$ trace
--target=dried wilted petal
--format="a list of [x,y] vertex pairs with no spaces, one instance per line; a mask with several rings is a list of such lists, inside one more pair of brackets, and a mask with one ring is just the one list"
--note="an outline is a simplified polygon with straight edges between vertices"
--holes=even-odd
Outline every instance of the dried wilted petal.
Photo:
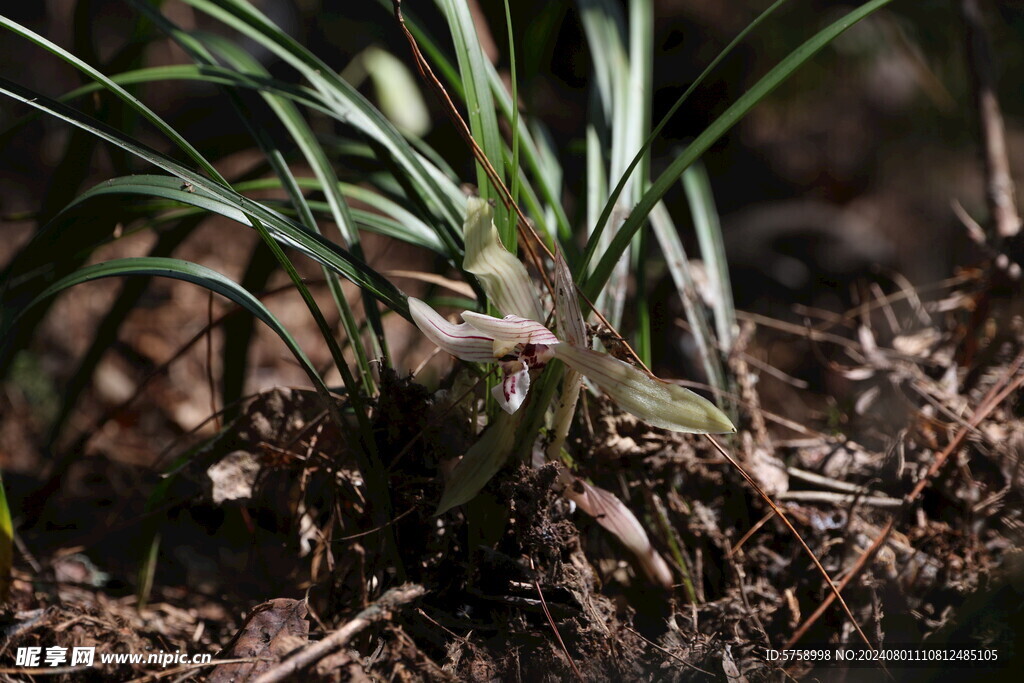
[[[585,325],[571,272],[560,250],[556,249],[554,253],[554,278],[556,313],[559,332],[569,344],[586,348],[587,338]],[[564,375],[561,394],[551,425],[552,437],[547,449],[548,460],[559,461],[561,450],[565,443],[578,400],[581,387],[581,374],[567,365]]]
[[624,546],[636,556],[645,572],[651,580],[667,588],[672,586],[672,574],[666,562],[653,547],[643,527],[633,514],[614,494],[586,482],[581,479],[575,478],[563,494],[575,503],[580,509],[595,518],[598,523],[622,542]]
[[555,308],[559,332],[567,343],[583,347],[587,346],[587,338],[584,318],[581,311],[574,281],[570,270],[559,248],[554,251],[554,268]]

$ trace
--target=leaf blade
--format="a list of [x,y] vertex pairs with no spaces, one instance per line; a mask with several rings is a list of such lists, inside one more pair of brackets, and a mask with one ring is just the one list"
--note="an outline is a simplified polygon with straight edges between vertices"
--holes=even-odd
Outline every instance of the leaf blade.
[[592,299],[602,290],[633,237],[642,226],[651,210],[664,196],[686,169],[765,97],[828,44],[852,25],[888,4],[893,0],[870,0],[820,31],[787,56],[702,132],[658,177],[644,193],[583,285],[584,293]]

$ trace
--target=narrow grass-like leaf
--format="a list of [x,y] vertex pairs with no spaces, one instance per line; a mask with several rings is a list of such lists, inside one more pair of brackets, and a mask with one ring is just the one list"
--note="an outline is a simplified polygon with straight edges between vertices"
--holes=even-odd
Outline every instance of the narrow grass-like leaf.
[[[520,143],[524,167],[519,169],[524,178],[527,170],[531,173],[536,183],[539,196],[544,199],[552,218],[541,223],[539,214],[533,217],[538,220],[538,226],[547,234],[553,234],[546,224],[553,222],[557,224],[557,233],[564,243],[572,239],[572,229],[562,203],[561,192],[561,170],[551,144],[536,121],[532,122],[534,132],[521,117],[515,130]],[[466,102],[458,72],[430,35],[422,29],[412,13],[404,9],[405,22],[423,51],[448,85],[449,95]],[[514,117],[514,110],[511,97],[495,67],[489,61],[483,60],[493,96],[500,112],[510,124]],[[382,4],[391,5],[390,0],[381,0]]]
[[[47,439],[47,450],[53,449],[61,435],[66,422],[72,414],[82,393],[87,387],[106,352],[113,346],[123,323],[135,308],[148,286],[148,278],[138,278],[124,282],[115,300],[93,333],[89,347],[78,363],[73,376],[65,385],[61,394],[61,409],[49,428]],[[161,231],[155,244],[149,249],[148,257],[169,257],[195,229],[206,215],[186,217],[177,225]]]
[[527,165],[535,178],[546,204],[547,215],[541,223],[545,225],[553,224],[557,226],[557,233],[549,228],[545,229],[553,241],[557,237],[561,242],[561,246],[566,255],[567,260],[572,258],[577,251],[573,231],[562,205],[562,190],[564,170],[560,164],[548,129],[539,120],[532,120],[530,127],[533,138],[525,138],[529,144],[524,144],[524,156]]
[[[342,245],[358,256],[362,257],[358,233],[346,202],[341,192],[338,180],[323,148],[298,110],[289,100],[267,93],[262,93],[263,98],[284,125],[320,181],[335,223],[340,233]],[[359,325],[346,299],[337,274],[322,266],[332,296],[338,310],[359,370],[362,384],[367,393],[373,393],[374,381],[368,357],[359,336]],[[215,41],[216,50],[235,68],[242,72],[264,77],[269,75],[257,61],[227,41]],[[366,317],[378,334],[374,356],[387,357],[378,309],[364,291]],[[313,220],[306,220],[306,227],[320,233],[319,225]],[[292,172],[282,165],[279,174],[290,180]],[[301,203],[301,198],[292,192],[293,197]]]
[[[225,423],[231,422],[239,413],[245,389],[245,381],[249,371],[250,351],[254,341],[255,320],[251,316],[235,315],[226,317],[222,325],[223,335],[222,370],[221,379]],[[259,242],[254,245],[247,260],[246,269],[239,284],[249,292],[260,292],[266,289],[272,275],[276,272],[279,265],[276,261],[273,253],[265,243]]]
[[689,261],[676,228],[664,203],[659,202],[651,213],[650,218],[652,230],[661,247],[667,267],[679,294],[703,365],[710,384],[720,391],[727,391],[724,369],[715,345],[715,335],[696,287]]
[[[532,221],[538,234],[550,249],[559,236],[552,232],[553,216],[547,204],[542,204],[541,198],[534,189],[524,170],[521,166],[517,175],[519,179],[517,189],[520,194],[518,205]],[[511,169],[511,152],[507,147],[504,151],[504,159]],[[512,213],[515,214],[515,209],[511,209]]]
[[[269,77],[260,77],[249,74],[244,74],[217,64],[199,64],[180,64],[141,68],[110,75],[109,80],[121,86],[137,84],[149,84],[162,81],[195,81],[210,85],[227,86],[271,93],[338,120],[338,112],[331,109],[320,93],[306,86],[295,85]],[[81,86],[62,95],[58,100],[65,103],[106,89],[103,84],[94,82]],[[8,129],[7,135],[27,121],[19,120]]]
[[185,139],[159,116],[125,89],[91,66],[74,55],[43,37],[0,14],[0,26],[31,41],[87,75],[119,98],[149,121],[178,146],[212,178],[224,181],[218,171]]
[[[597,225],[600,209],[605,200],[607,189],[607,177],[604,161],[604,148],[597,127],[592,123],[587,123],[585,135],[586,157],[586,218],[588,226]],[[589,244],[597,244],[594,240],[595,234],[591,234]]]
[[185,0],[188,4],[223,22],[269,50],[300,72],[320,95],[334,116],[360,131],[385,149],[393,161],[401,167],[417,192],[436,213],[439,219],[438,228],[447,231],[447,237],[458,244],[461,240],[458,234],[463,214],[458,201],[459,187],[442,173],[430,170],[424,158],[416,152],[392,124],[385,119],[368,101],[346,82],[330,67],[285,33],[251,4],[237,0],[221,0],[215,3],[208,0]]
[[755,106],[822,49],[851,26],[891,2],[893,0],[870,0],[820,31],[791,53],[763,77],[712,123],[658,177],[644,193],[639,203],[633,209],[583,286],[584,293],[591,299],[602,290],[634,235],[643,225],[651,211],[690,165]]
[[[359,227],[428,249],[442,256],[450,256],[446,247],[435,231],[416,215],[380,192],[357,185],[342,182],[339,187],[347,200],[365,204],[372,208],[373,212],[350,207],[349,211]],[[279,189],[283,186],[279,179],[263,178],[255,180],[235,183],[234,188],[241,193],[270,189]],[[323,188],[318,178],[298,177],[294,179],[299,188],[319,191]],[[326,202],[307,200],[307,204],[316,211],[325,213],[330,210]]]
[[631,251],[632,261],[630,270],[634,274],[635,284],[635,291],[633,295],[631,308],[634,313],[635,318],[633,322],[633,348],[641,363],[649,367],[652,361],[652,338],[650,304],[648,293],[648,268],[645,262],[646,256],[647,233],[639,232],[634,241]]
[[6,494],[6,487],[0,475],[0,602],[7,604],[9,599],[12,578],[11,573],[13,565],[13,525]]
[[[127,181],[121,181],[120,190],[127,192],[148,193],[175,199],[220,213],[246,225],[251,225],[250,215],[270,226],[278,240],[299,250],[319,263],[325,263],[358,285],[370,291],[390,308],[408,316],[403,296],[381,276],[340,247],[298,225],[259,203],[243,196],[223,184],[209,180],[166,156],[127,138],[119,132],[64,105],[0,78],[0,93],[8,96],[90,132],[173,174],[182,180],[175,191],[173,178],[154,182],[155,176],[142,176],[153,188],[143,191]],[[98,193],[113,185],[115,181],[108,181],[92,190]]]
[[[429,229],[424,233],[417,228],[409,229],[410,223],[405,223],[373,211],[367,211],[354,208],[349,210],[359,229],[395,239],[434,252],[443,257],[448,257],[447,249]],[[256,182],[235,184],[236,189],[243,192],[260,188],[281,188],[280,180],[266,179]],[[285,200],[261,200],[268,208],[277,210],[288,218],[296,213],[294,208]],[[330,211],[328,204],[322,201],[307,200],[307,205],[314,213],[327,215]],[[206,213],[198,209],[187,209],[174,211],[174,217],[178,218],[195,213]],[[153,203],[150,209],[157,211],[164,209],[170,210],[177,205],[169,203],[164,208]],[[372,192],[368,193],[380,197]],[[320,186],[314,181],[315,186]]]
[[[289,332],[258,299],[225,276],[205,266],[173,258],[124,258],[83,267],[48,287],[31,302],[25,310],[29,309],[37,303],[76,285],[103,278],[141,275],[167,277],[194,283],[233,301],[270,327],[284,342],[307,375],[324,402],[327,409],[339,426],[346,424],[335,402],[317,370]],[[363,444],[370,452],[369,458],[357,444],[350,444],[370,488],[376,492],[380,516],[386,518],[390,510],[386,481],[374,453],[374,443]],[[362,433],[370,433],[365,408],[356,394],[349,393]],[[342,358],[338,363],[340,352],[336,343],[328,342],[347,388],[356,386]],[[306,301],[322,332],[330,333],[314,302]],[[294,282],[298,277],[289,261],[277,253],[278,261],[282,263]],[[267,240],[268,246],[279,252],[281,248],[272,240]],[[258,221],[254,226],[266,238],[265,228]],[[308,289],[303,288],[299,293],[308,296]],[[17,316],[11,324],[17,325]]]
[[[504,181],[503,145],[490,86],[487,80],[486,60],[468,4],[463,0],[437,0],[438,6],[443,10],[454,45],[462,81],[470,129],[474,139]],[[499,213],[495,221],[502,242],[509,251],[516,253],[517,237],[515,221],[510,222],[507,215]],[[482,199],[501,199],[498,190],[493,187],[482,167],[477,163],[477,185]]]
[[[589,222],[596,227],[597,236],[602,232],[622,192],[631,178],[633,172],[648,154],[651,146],[660,133],[690,96],[717,66],[743,39],[787,0],[776,0],[738,34],[707,66],[682,94],[650,133],[609,195],[599,218]],[[581,281],[593,257],[598,251],[599,244],[595,241],[591,241],[577,270]]]
[[[632,81],[633,72],[627,40],[628,27],[618,5],[608,0],[580,0],[580,18],[588,44],[594,68],[596,87],[595,100],[599,105],[595,120],[598,124],[591,129],[597,133],[597,147],[589,147],[595,156],[587,162],[592,164],[608,150],[608,170],[604,175],[609,180],[618,178],[625,169],[627,159],[640,140],[638,108],[644,105],[636,103],[647,95],[633,90],[641,85]],[[618,264],[597,296],[596,304],[613,327],[620,327],[629,277],[629,264],[624,261]],[[610,224],[598,232],[592,223],[587,226],[592,233],[589,241],[600,241],[600,252],[606,250],[629,206],[639,196],[634,182],[627,186],[617,215],[613,212],[609,218]],[[646,0],[634,0],[633,6]],[[602,188],[602,197],[608,188]]]
[[[146,68],[111,76],[111,80],[123,85],[168,80],[194,80],[210,84],[249,89],[283,98],[344,123],[349,123],[348,117],[326,102],[320,93],[307,87],[291,85],[268,77],[242,73],[218,65],[201,64],[197,65],[176,65]],[[426,158],[425,172],[434,179],[455,205],[461,206],[464,200],[456,184],[456,176],[436,151],[417,141],[411,141],[420,157]],[[425,236],[419,241],[444,244],[444,253],[456,262],[461,253],[461,248],[449,231],[435,227],[436,221],[426,222],[416,218],[417,227],[427,227],[433,238]],[[101,84],[92,83],[70,92],[60,98],[62,103],[103,89]],[[384,211],[402,223],[412,224],[404,218],[413,215],[393,202],[392,208]],[[373,158],[372,148],[361,146],[362,156]],[[302,186],[322,190],[322,186],[317,184]],[[345,197],[351,193],[346,189],[342,189]],[[348,152],[354,154],[356,150],[350,147]],[[375,182],[381,189],[384,183]]]
[[[511,178],[511,195],[513,206],[519,203],[519,197],[520,175],[519,171],[520,163],[520,147],[519,104],[517,66],[512,18],[509,0],[504,0],[504,5],[508,46],[509,53],[512,111],[511,125],[512,131],[512,147],[511,164],[509,168],[509,174]],[[517,219],[514,207],[509,207],[508,221],[514,225]]]
[[611,124],[614,118],[614,113],[616,90],[620,83],[617,74],[627,63],[624,33],[625,21],[618,6],[607,0],[579,0],[579,15],[589,47],[596,87],[596,91],[605,122]]
[[[629,4],[629,73],[627,78],[623,122],[621,158],[613,158],[611,177],[631,177],[623,191],[631,206],[648,180],[648,157],[642,156],[635,173],[631,176],[627,172],[631,158],[640,152],[643,141],[650,131],[651,104],[653,97],[653,6],[651,0],[631,0]],[[630,269],[635,278],[635,294],[634,349],[642,363],[650,365],[652,351],[650,310],[648,304],[646,256],[646,238],[644,233],[638,233],[631,248],[633,262]]]
[[[624,159],[614,169],[613,177],[628,177],[629,160],[642,152],[643,141],[650,133],[651,109],[653,98],[654,13],[652,0],[631,0],[629,4],[629,67],[627,99],[627,120],[624,124],[626,132],[623,150]],[[636,187],[641,188],[646,186],[649,174],[647,157],[642,155],[635,179]]]
[[[395,201],[379,193],[361,186],[345,183],[341,183],[341,190],[347,198],[361,202],[371,207],[376,211],[391,219],[398,227],[400,234],[396,238],[424,246],[440,254],[452,257],[456,255],[449,252],[445,244],[439,237],[436,231],[429,226],[417,216]],[[364,215],[368,212],[359,212]],[[355,209],[352,215],[356,215]]]
[[712,307],[714,311],[718,345],[723,354],[728,354],[738,331],[722,232],[709,178],[702,164],[696,163],[683,173],[682,181],[689,204],[702,257],[713,296]]
[[[283,121],[321,178],[327,176],[325,183],[329,188],[327,196],[344,244],[356,246],[358,257],[358,242],[346,238],[350,234],[358,237],[343,200],[338,200],[336,180],[321,148],[290,100],[260,91],[264,99]],[[267,243],[271,252],[289,275],[321,331],[347,388],[354,392],[354,401],[364,429],[363,442],[371,443],[368,420],[342,353],[316,302],[290,262],[257,218],[250,216],[250,223]],[[234,90],[228,90],[227,94],[243,122],[267,156],[268,160],[289,193],[298,214],[308,229],[319,234],[319,229],[303,196],[295,184],[293,174],[264,130],[250,123],[248,113]],[[150,6],[143,4],[141,8],[143,13],[172,36],[198,63],[211,66],[216,63],[213,54],[198,37],[180,29]],[[342,323],[352,340],[359,339],[358,326],[336,276],[321,262],[332,295],[338,308]],[[227,41],[210,37],[210,41],[219,48],[222,55],[235,69],[264,77],[268,75],[256,61]],[[374,385],[364,347],[354,341],[352,346],[365,390],[371,392]],[[367,302],[367,317],[373,323],[383,346],[383,335],[376,307]],[[362,289],[363,297],[369,297],[367,291]]]
[[[84,267],[50,285],[29,304],[28,308],[73,286],[95,280],[112,277],[137,276],[151,276],[166,277],[194,283],[231,300],[265,323],[283,341],[315,386],[327,391],[316,369],[290,333],[260,301],[224,275],[202,265],[174,258],[138,257],[112,260]],[[17,323],[17,317],[11,324]]]
[[[244,213],[236,207],[228,206],[217,197],[211,196],[195,186],[181,186],[175,189],[176,180],[160,176],[134,176],[104,183],[80,197],[79,201],[92,195],[110,192],[137,193],[174,198],[184,203],[203,207],[222,214],[255,228],[264,239],[306,303],[326,342],[346,387],[351,390],[356,385],[331,329],[324,318],[315,301],[293,266],[257,215],[264,215],[272,225],[290,231],[292,226],[285,218],[256,203],[252,204],[250,212]],[[371,434],[366,412],[358,393],[352,391],[351,397],[365,435]],[[341,248],[325,241],[320,235],[300,229],[299,235],[318,238],[316,244],[331,245],[335,251]],[[215,190],[221,186],[201,180],[198,175],[195,180]],[[408,310],[402,300],[402,308],[392,310]],[[371,440],[367,447],[373,449],[373,444]],[[384,282],[381,276],[374,274]],[[318,259],[321,264],[326,262]]]
[[152,589],[156,572],[161,541],[161,534],[155,533],[149,539],[149,544],[138,570],[136,591],[137,609],[141,612],[146,608]]

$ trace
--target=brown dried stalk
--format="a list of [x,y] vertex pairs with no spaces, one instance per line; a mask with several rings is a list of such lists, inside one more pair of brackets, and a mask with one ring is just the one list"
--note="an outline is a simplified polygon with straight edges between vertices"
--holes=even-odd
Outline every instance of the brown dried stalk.
[[977,0],[962,0],[960,7],[964,21],[967,58],[975,99],[985,172],[986,198],[991,212],[993,237],[996,244],[1019,233],[1021,225],[1007,151],[1005,128],[997,95],[991,46],[983,15]]

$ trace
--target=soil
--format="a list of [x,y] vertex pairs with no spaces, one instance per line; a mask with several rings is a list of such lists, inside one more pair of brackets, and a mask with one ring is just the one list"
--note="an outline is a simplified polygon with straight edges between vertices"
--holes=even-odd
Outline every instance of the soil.
[[[261,391],[236,418],[208,437],[175,436],[173,456],[142,465],[114,456],[99,430],[57,478],[10,476],[12,508],[38,511],[21,519],[12,602],[3,614],[7,660],[21,647],[95,647],[97,652],[211,653],[217,658],[209,666],[138,664],[37,672],[47,680],[252,680],[344,625],[363,624],[345,643],[289,677],[298,680],[780,680],[790,678],[861,680],[883,670],[769,661],[769,650],[864,646],[851,620],[835,602],[801,628],[831,594],[806,551],[755,488],[706,440],[650,428],[591,395],[569,442],[580,474],[620,497],[640,518],[679,582],[668,590],[651,584],[616,540],[559,494],[555,468],[510,461],[472,503],[435,517],[445,473],[473,439],[470,417],[451,408],[448,391],[435,392],[386,368],[373,410],[376,453],[389,485],[388,501],[373,497],[354,452],[355,428],[338,429],[313,391],[281,388]],[[723,443],[761,489],[782,505],[787,517],[842,591],[851,614],[869,641],[889,647],[953,646],[997,649],[999,669],[1018,659],[1024,615],[1020,456],[1024,437],[1018,401],[1022,361],[1013,328],[987,339],[979,353],[986,363],[960,385],[948,371],[981,286],[971,281],[918,305],[933,325],[892,329],[861,310],[842,321],[856,332],[839,343],[812,340],[811,326],[790,342],[813,351],[834,376],[856,385],[859,399],[840,429],[817,431],[761,407],[787,386],[777,373],[752,372],[750,363],[778,332],[764,329],[733,355],[742,431]],[[23,404],[15,387],[5,397],[5,448],[12,446]],[[889,665],[899,680],[926,680],[952,670]],[[916,308],[891,296],[877,303],[905,322]],[[123,411],[99,420],[129,431],[143,428]],[[4,679],[31,680],[38,674],[8,665]],[[410,590],[418,597],[396,603],[387,589]],[[970,679],[985,670],[977,666],[952,671]]]

